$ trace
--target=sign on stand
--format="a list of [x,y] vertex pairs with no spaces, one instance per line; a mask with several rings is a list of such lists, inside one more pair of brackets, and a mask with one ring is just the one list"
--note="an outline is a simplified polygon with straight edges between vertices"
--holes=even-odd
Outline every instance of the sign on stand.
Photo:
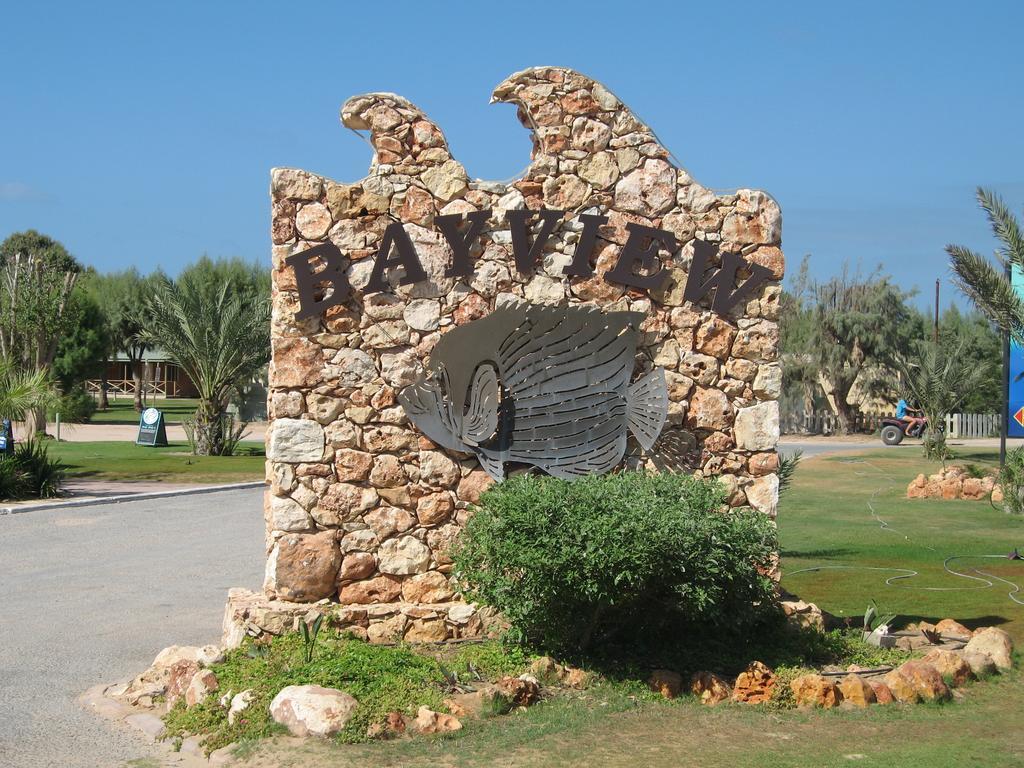
[[167,446],[168,444],[163,416],[162,412],[155,408],[148,408],[141,414],[136,444],[148,446]]
[[13,454],[15,450],[15,443],[13,433],[12,422],[8,419],[4,419],[0,424],[0,455]]

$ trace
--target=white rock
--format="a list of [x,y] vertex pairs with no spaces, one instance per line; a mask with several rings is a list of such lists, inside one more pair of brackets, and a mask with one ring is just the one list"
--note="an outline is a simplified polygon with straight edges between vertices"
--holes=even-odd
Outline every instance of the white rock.
[[231,698],[227,716],[229,725],[233,725],[238,715],[249,707],[254,697],[252,689],[243,691]]
[[539,304],[557,304],[563,301],[565,297],[565,293],[562,281],[553,279],[542,274],[538,274],[532,278],[525,288],[525,296],[528,302]]
[[293,169],[276,168],[271,170],[272,182],[272,188],[276,195],[287,198],[309,200],[314,200],[318,198],[322,189],[322,179],[305,171]]
[[779,484],[778,476],[774,473],[757,478],[744,488],[746,497],[751,507],[771,517],[776,515],[778,502]]
[[779,363],[764,364],[760,366],[753,382],[753,391],[756,396],[768,399],[776,399],[781,395],[782,377],[782,369]]
[[735,420],[734,433],[737,450],[754,451],[765,451],[774,449],[778,441],[780,433],[778,403],[774,400],[746,408],[739,409]]
[[306,462],[319,462],[324,456],[325,438],[323,427],[315,421],[302,419],[276,419],[271,425],[267,453],[267,458],[273,461],[297,463]]
[[445,203],[464,194],[468,187],[468,181],[464,168],[456,160],[449,160],[438,166],[432,167],[423,172],[421,179],[429,191],[442,202]]
[[270,523],[273,530],[291,532],[307,531],[313,528],[312,520],[304,507],[291,498],[272,496],[270,502]]
[[1008,634],[1004,631],[994,627],[987,627],[978,631],[963,649],[964,654],[983,654],[988,656],[1000,670],[1007,670],[1013,667],[1012,655],[1013,651],[1013,643]]
[[620,210],[637,213],[648,216],[666,212],[675,204],[676,179],[674,168],[663,160],[647,159],[643,165],[620,179],[615,187],[615,207]]
[[395,353],[382,353],[381,358],[381,373],[385,381],[392,386],[398,388],[414,383],[419,377],[420,368],[414,351],[410,349]]
[[358,703],[353,697],[343,691],[312,685],[295,685],[285,687],[274,698],[270,706],[270,712],[274,721],[287,727],[292,735],[301,737],[310,736],[331,736],[344,729],[356,710]]
[[440,305],[438,301],[429,299],[413,299],[406,307],[403,312],[403,318],[408,326],[416,330],[428,332],[435,330],[439,327],[440,315]]
[[331,363],[337,370],[337,381],[339,386],[350,387],[371,383],[378,378],[378,372],[372,357],[362,350],[346,348],[337,351],[333,357]]
[[431,554],[429,548],[413,536],[406,535],[398,538],[388,539],[380,545],[377,552],[380,572],[395,575],[407,575],[425,572],[430,564]]
[[461,625],[467,623],[476,612],[476,608],[473,604],[459,603],[450,607],[448,611],[448,620],[455,624]]
[[328,209],[320,203],[311,203],[300,208],[295,219],[296,228],[300,236],[308,240],[316,240],[325,236],[332,225],[332,218]]

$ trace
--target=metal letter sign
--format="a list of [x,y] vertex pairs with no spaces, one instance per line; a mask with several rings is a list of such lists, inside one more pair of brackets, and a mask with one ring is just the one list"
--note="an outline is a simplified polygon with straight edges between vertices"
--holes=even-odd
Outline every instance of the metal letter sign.
[[646,451],[652,447],[667,420],[668,400],[664,370],[658,367],[631,383],[642,314],[630,312],[604,313],[592,307],[555,307],[524,304],[495,310],[491,314],[450,331],[438,341],[430,356],[429,375],[399,392],[399,401],[414,424],[436,443],[449,449],[474,453],[490,476],[500,481],[505,475],[505,462],[533,465],[556,477],[571,479],[587,474],[608,472],[622,460],[629,431]]
[[[1006,433],[1008,437],[1024,437],[1024,348],[1011,340],[1008,375],[1009,379],[1009,385],[1008,410],[1009,416]],[[1019,296],[1024,297],[1024,274],[1014,265],[1011,275],[1012,287]]]

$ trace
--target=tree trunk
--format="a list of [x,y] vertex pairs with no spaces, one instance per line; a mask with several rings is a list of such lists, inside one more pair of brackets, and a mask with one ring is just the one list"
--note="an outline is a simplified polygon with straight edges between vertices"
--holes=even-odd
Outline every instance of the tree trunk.
[[133,383],[134,407],[137,413],[141,413],[143,409],[142,390],[142,379],[140,367],[141,363],[137,361],[132,361],[131,368]]
[[195,414],[194,431],[195,454],[219,456],[223,454],[225,447],[224,422],[224,408],[212,402],[201,400]]
[[109,361],[103,360],[103,369],[101,375],[100,391],[98,407],[100,411],[107,411],[109,408],[108,391],[107,362]]
[[47,422],[45,408],[37,408],[26,411],[25,418],[25,432],[26,438],[31,439],[35,437],[38,433],[45,433]]

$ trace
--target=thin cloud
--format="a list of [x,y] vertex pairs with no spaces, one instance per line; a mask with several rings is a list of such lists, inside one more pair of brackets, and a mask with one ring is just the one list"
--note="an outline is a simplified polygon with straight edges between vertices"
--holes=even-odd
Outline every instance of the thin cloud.
[[11,202],[39,201],[48,199],[49,196],[44,192],[29,185],[21,182],[0,182],[0,201]]

